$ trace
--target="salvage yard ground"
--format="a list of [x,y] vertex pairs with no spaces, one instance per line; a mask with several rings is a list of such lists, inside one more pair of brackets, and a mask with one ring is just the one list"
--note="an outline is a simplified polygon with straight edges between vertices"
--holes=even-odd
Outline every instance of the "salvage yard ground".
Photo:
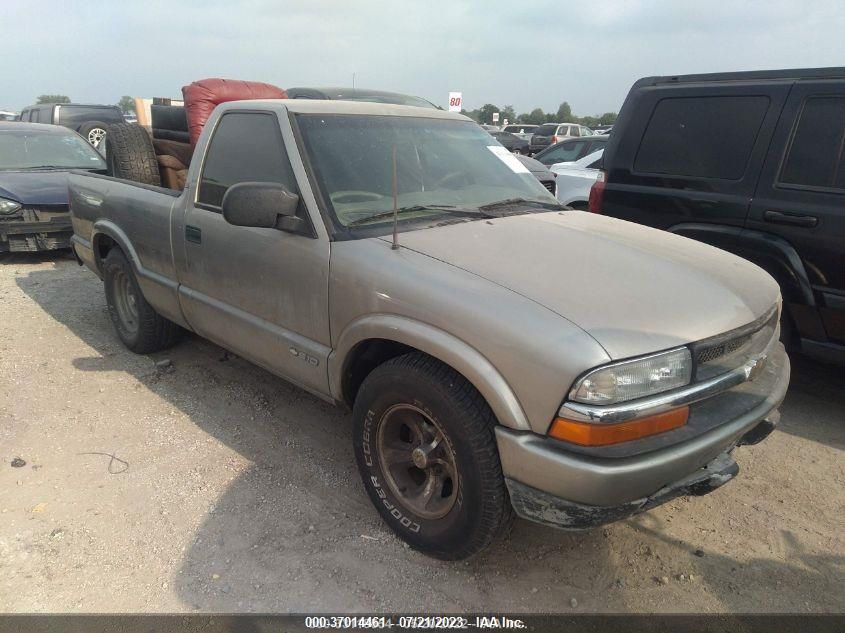
[[707,497],[679,500],[628,521],[587,532],[565,533],[518,521],[508,540],[466,563],[441,563],[409,550],[384,527],[361,487],[351,448],[350,416],[203,340],[189,335],[173,350],[152,356],[134,356],[117,341],[107,314],[101,283],[66,254],[0,257],[0,612],[380,611],[671,612],[845,612],[845,370],[794,357],[792,383],[779,429],[761,445],[737,449],[740,478]]

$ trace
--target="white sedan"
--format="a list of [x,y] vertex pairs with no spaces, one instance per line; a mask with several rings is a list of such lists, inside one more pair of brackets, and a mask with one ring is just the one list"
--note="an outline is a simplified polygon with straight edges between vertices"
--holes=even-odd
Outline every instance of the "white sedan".
[[557,175],[557,199],[563,204],[578,209],[587,210],[590,190],[601,171],[600,167],[603,149],[592,153],[574,162],[556,163],[548,168]]

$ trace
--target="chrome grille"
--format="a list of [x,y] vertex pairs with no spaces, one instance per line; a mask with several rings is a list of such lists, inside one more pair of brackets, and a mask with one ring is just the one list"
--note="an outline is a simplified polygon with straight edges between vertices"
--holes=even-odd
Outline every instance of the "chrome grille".
[[697,352],[696,359],[699,364],[702,364],[713,361],[727,354],[733,353],[738,350],[749,341],[752,339],[750,334],[715,345],[701,349]]
[[541,184],[549,191],[553,194],[555,193],[555,181],[541,181]]
[[778,331],[778,312],[774,309],[771,314],[755,322],[721,336],[694,344],[692,348],[696,363],[695,380],[699,381],[708,379],[741,366],[750,360],[762,354]]

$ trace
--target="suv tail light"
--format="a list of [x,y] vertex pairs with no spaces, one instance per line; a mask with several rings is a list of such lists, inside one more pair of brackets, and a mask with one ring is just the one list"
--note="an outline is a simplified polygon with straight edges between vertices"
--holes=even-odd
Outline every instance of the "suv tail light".
[[596,180],[590,189],[588,207],[590,212],[598,213],[602,212],[603,199],[606,185],[606,177],[605,172],[600,171]]
[[551,144],[555,144],[559,142],[561,140],[563,140],[562,137],[558,137],[557,135],[553,135],[551,140]]

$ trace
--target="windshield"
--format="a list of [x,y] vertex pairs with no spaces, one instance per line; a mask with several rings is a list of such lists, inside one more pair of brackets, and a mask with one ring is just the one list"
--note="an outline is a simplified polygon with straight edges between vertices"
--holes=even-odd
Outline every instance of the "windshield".
[[28,129],[21,130],[0,130],[0,169],[13,170],[46,168],[67,169],[105,169],[105,163],[101,156],[83,139],[72,133],[63,134],[53,131],[45,132]]
[[[298,114],[297,121],[315,178],[334,222],[341,227],[360,226],[372,216],[373,222],[392,223],[392,219],[381,216],[393,208],[393,155],[395,147],[396,161],[397,207],[412,212],[401,214],[400,223],[448,215],[465,220],[469,217],[488,217],[480,212],[470,213],[484,205],[515,198],[553,204],[557,202],[519,160],[473,122],[396,116],[326,115]],[[522,212],[529,212],[537,209],[527,208]]]

